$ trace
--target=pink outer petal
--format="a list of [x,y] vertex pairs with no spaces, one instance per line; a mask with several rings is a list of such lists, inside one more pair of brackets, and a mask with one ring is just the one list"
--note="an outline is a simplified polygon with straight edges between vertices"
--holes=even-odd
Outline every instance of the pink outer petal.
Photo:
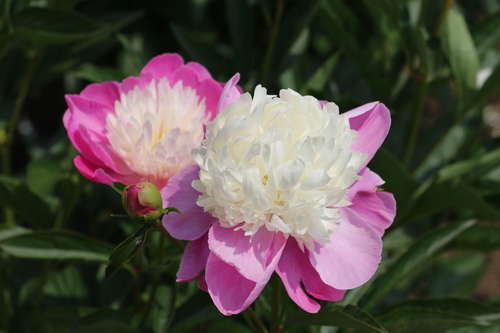
[[208,242],[208,233],[198,239],[193,241],[190,241],[186,247],[182,257],[179,270],[177,273],[177,282],[184,282],[192,280],[196,277],[205,269],[209,253]]
[[[141,79],[145,74],[150,74],[154,78],[158,80],[164,77],[168,79],[175,70],[180,67],[183,66],[184,62],[183,58],[179,55],[174,53],[167,53],[155,57],[150,60],[145,66],[142,70],[140,75]],[[172,84],[172,82],[168,81]]]
[[218,103],[221,94],[222,88],[218,82],[211,79],[208,79],[203,81],[198,85],[197,90],[197,95],[200,96],[200,99],[205,101],[206,113],[210,114],[209,121],[211,121],[215,118],[216,114],[217,103]]
[[92,163],[87,160],[82,156],[76,156],[74,160],[75,166],[83,176],[90,180],[97,182],[103,183],[109,185],[113,182],[117,182],[118,181],[128,185],[148,180],[134,174],[126,175],[117,174],[117,173],[109,169],[98,166]]
[[64,121],[65,125],[70,135],[81,126],[88,128],[94,132],[105,136],[105,132],[106,118],[108,113],[114,113],[114,108],[108,106],[99,102],[87,99],[77,95],[66,95],[65,98],[69,108],[66,112],[67,116],[65,114]]
[[351,128],[359,132],[358,137],[351,147],[353,149],[362,152],[368,153],[368,157],[362,167],[365,167],[367,163],[371,160],[375,153],[381,145],[387,135],[391,124],[390,111],[386,108],[384,104],[377,102],[369,103],[347,112],[345,114],[349,119]]
[[203,66],[200,64],[196,62],[189,62],[185,65],[193,69],[197,72],[198,79],[201,81],[208,79],[212,79],[212,77],[208,70]]
[[202,274],[198,280],[198,282],[197,284],[200,289],[206,292],[208,292],[208,288],[205,277],[205,274]]
[[181,211],[185,218],[183,218],[177,214],[171,214],[167,215],[163,218],[162,222],[165,227],[174,238],[186,240],[195,240],[201,237],[207,232],[209,228],[216,220],[209,213],[205,213],[202,207],[196,204],[197,199],[200,194],[191,185],[192,181],[198,178],[199,168],[196,164],[185,168],[170,178],[168,185],[162,190],[162,195],[164,207],[175,207]]
[[238,99],[241,94],[240,90],[238,90],[237,83],[240,78],[240,74],[236,73],[225,85],[223,89],[218,103],[217,110],[217,114],[221,112],[227,105],[233,102]]
[[244,235],[245,231],[232,228],[225,228],[220,226],[220,223],[215,223],[209,231],[209,239],[208,241],[210,250],[222,260],[235,267],[240,274],[247,279],[256,282],[261,278],[270,262],[283,247],[286,240],[282,233],[268,231],[265,227],[261,227],[252,237]]
[[334,288],[342,290],[355,288],[365,283],[372,277],[376,270],[381,259],[382,243],[381,238],[377,232],[369,226],[367,222],[361,218],[358,214],[348,207],[341,208],[342,215],[339,228],[334,230],[330,236],[331,246],[323,246],[315,244],[314,251],[310,252],[310,261],[312,265],[316,270],[324,283]]
[[367,221],[372,228],[376,230],[380,237],[383,236],[384,232],[393,222],[396,212],[396,203],[392,194],[387,192],[358,192],[352,200],[352,204],[348,208],[354,211]]
[[310,298],[304,291],[301,282],[303,283],[308,293],[317,298],[324,300],[337,301],[343,298],[345,291],[335,289],[327,285],[320,279],[319,275],[309,262],[308,253],[307,248],[304,253],[299,247],[294,238],[289,238],[286,245],[277,267],[276,272],[280,275],[288,294],[292,300],[304,310],[315,314],[320,308],[319,304]]
[[348,196],[350,200],[360,191],[375,192],[378,186],[382,185],[385,183],[376,173],[372,172],[369,168],[365,167],[358,172],[358,174],[361,178],[354,183],[349,189]]
[[240,313],[253,303],[269,280],[278,263],[284,247],[285,243],[283,245],[271,260],[258,281],[251,281],[239,274],[236,268],[218,258],[213,252],[210,252],[206,270],[206,280],[209,293],[219,311],[225,315],[230,315]]
[[102,104],[114,110],[115,101],[120,99],[120,84],[116,82],[112,81],[102,83],[98,84],[91,84],[89,85],[81,91],[80,96],[88,100],[92,100]]

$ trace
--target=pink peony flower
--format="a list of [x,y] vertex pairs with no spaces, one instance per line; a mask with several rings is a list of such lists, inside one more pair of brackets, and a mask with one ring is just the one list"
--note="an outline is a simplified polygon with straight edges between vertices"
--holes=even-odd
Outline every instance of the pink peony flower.
[[[396,210],[394,197],[389,193],[376,190],[384,181],[365,166],[386,138],[390,125],[390,113],[382,103],[374,102],[340,115],[336,104],[320,102],[311,96],[302,96],[291,90],[281,90],[279,97],[267,95],[266,89],[257,86],[253,98],[247,93],[228,106],[207,126],[206,139],[202,141],[202,146],[193,150],[193,156],[198,165],[184,169],[182,178],[172,179],[171,185],[179,189],[177,195],[186,199],[181,210],[190,214],[183,220],[175,216],[163,218],[163,223],[174,237],[189,240],[177,276],[178,281],[189,281],[205,271],[198,282],[200,287],[208,291],[218,309],[226,315],[239,313],[252,304],[275,271],[280,276],[290,298],[307,312],[317,312],[321,306],[313,299],[336,301],[342,299],[346,290],[361,286],[372,277],[381,259],[382,243],[381,238],[386,228],[392,223]],[[196,193],[201,193],[196,204],[188,199]]]
[[235,100],[240,94],[240,89],[234,85],[238,77],[233,78],[231,85],[223,92],[224,84],[214,80],[206,68],[195,62],[184,63],[182,57],[177,54],[163,54],[150,60],[142,70],[139,77],[128,77],[121,83],[111,81],[100,84],[90,84],[78,95],[66,95],[68,109],[64,115],[63,121],[71,141],[81,155],[77,156],[73,162],[82,175],[93,181],[109,184],[113,182],[121,182],[128,185],[149,180],[161,190],[166,186],[170,178],[195,163],[190,154],[191,149],[199,145],[204,136],[205,124],[215,117],[218,109]]

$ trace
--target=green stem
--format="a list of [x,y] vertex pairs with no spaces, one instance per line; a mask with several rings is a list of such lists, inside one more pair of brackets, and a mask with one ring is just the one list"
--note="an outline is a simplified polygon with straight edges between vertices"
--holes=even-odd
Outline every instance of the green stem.
[[257,315],[253,308],[249,307],[244,311],[246,312],[250,315],[259,328],[261,333],[268,333],[268,332],[265,326]]
[[166,237],[177,247],[183,252],[184,252],[185,248],[184,244],[183,244],[176,239],[172,237],[169,233],[165,228],[160,220],[157,220],[155,224],[155,225],[163,234]]
[[[161,273],[157,272],[153,276],[153,280],[147,305],[143,313],[140,326],[143,328],[145,324],[155,301],[156,294],[160,281]],[[165,249],[165,237],[160,237],[160,248],[158,258],[158,267],[162,267],[164,255]]]
[[266,53],[263,65],[261,77],[261,84],[266,87],[268,74],[270,66],[276,43],[278,33],[281,22],[282,17],[284,8],[284,0],[279,0],[278,2],[276,15],[274,23],[272,28],[271,37]]
[[271,317],[270,332],[277,332],[279,328],[280,324],[280,307],[281,289],[281,285],[279,277],[274,273],[271,279],[272,289],[272,300]]
[[403,164],[408,168],[414,153],[415,148],[418,135],[420,128],[428,87],[426,76],[425,74],[422,79],[418,84],[418,89],[416,97],[415,106],[409,125],[408,136],[407,136],[402,159]]

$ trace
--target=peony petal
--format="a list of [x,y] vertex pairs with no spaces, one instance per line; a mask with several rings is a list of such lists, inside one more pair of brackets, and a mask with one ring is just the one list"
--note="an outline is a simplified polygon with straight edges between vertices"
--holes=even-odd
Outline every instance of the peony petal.
[[163,189],[162,194],[164,207],[175,207],[183,213],[184,218],[176,214],[170,214],[165,216],[162,221],[164,226],[174,238],[188,240],[194,240],[199,238],[205,234],[216,219],[209,214],[204,212],[204,209],[196,204],[197,199],[200,194],[191,185],[192,181],[198,178],[199,168],[196,164],[185,168],[170,178],[168,185]]
[[124,175],[119,174],[108,168],[99,166],[96,165],[84,158],[84,156],[75,156],[74,163],[77,169],[81,172],[83,176],[90,180],[98,182],[109,185],[113,182],[119,181],[128,185],[136,183],[145,180],[134,174]]
[[381,103],[376,102],[372,103],[369,103],[347,112],[345,114],[349,119],[351,128],[359,132],[358,137],[351,147],[351,148],[361,152],[365,152],[368,153],[368,157],[362,167],[364,167],[372,158],[381,145],[387,135],[391,124],[390,111]]
[[242,276],[252,281],[256,282],[259,280],[269,264],[271,259],[275,257],[277,252],[281,251],[286,241],[282,233],[268,231],[265,227],[261,227],[253,236],[245,236],[243,230],[236,230],[233,228],[227,228],[221,227],[219,223],[215,223],[209,231],[209,239],[208,241],[210,250],[222,260],[235,267]]
[[182,81],[184,87],[190,87],[196,90],[199,84],[200,83],[196,72],[193,68],[186,66],[182,66],[175,70],[172,74],[168,79],[171,86],[174,86],[178,81]]
[[215,118],[216,114],[217,107],[222,90],[222,89],[219,83],[211,79],[202,81],[197,88],[197,93],[200,98],[205,100],[206,113],[210,114],[209,122]]
[[208,242],[208,232],[204,235],[196,240],[189,242],[186,247],[182,257],[179,270],[177,273],[177,282],[184,282],[189,281],[195,278],[205,269],[209,253]]
[[[150,74],[154,79],[158,80],[164,77],[170,78],[171,74],[179,67],[183,66],[184,62],[183,58],[179,55],[174,53],[167,53],[155,57],[150,60],[141,71],[140,75],[141,79],[145,74]],[[170,84],[171,83],[169,79]]]
[[80,96],[88,100],[92,100],[100,103],[114,110],[115,101],[120,99],[120,84],[116,82],[112,81],[102,83],[98,84],[91,84],[86,87],[80,94]]
[[355,288],[365,283],[372,277],[376,270],[381,259],[382,243],[381,239],[377,232],[369,226],[367,222],[361,218],[358,214],[348,207],[341,208],[342,215],[339,228],[334,230],[330,236],[331,246],[323,246],[316,243],[314,249],[310,254],[310,260],[312,265],[316,270],[323,281],[328,285],[334,288],[343,290]]
[[67,125],[67,129],[72,132],[81,126],[83,126],[101,135],[105,136],[105,132],[106,118],[108,113],[114,113],[114,108],[108,106],[97,101],[89,100],[78,95],[64,95],[69,108],[65,113],[70,113],[70,115],[65,122]]
[[200,289],[206,292],[208,292],[208,288],[205,277],[205,274],[202,274],[198,280],[198,282],[197,284]]
[[218,104],[217,109],[217,113],[219,113],[229,104],[233,102],[237,99],[238,99],[241,94],[241,93],[237,88],[237,82],[238,82],[240,78],[240,74],[236,73],[225,85],[222,91]]
[[220,312],[226,315],[230,315],[240,313],[253,303],[269,280],[276,267],[282,253],[285,243],[283,245],[271,260],[258,281],[251,281],[239,274],[236,268],[218,258],[213,252],[210,252],[206,269],[206,280],[209,293]]
[[212,79],[212,77],[210,73],[205,67],[200,64],[196,62],[189,62],[185,65],[195,70],[197,74],[199,82],[207,79]]
[[384,232],[393,222],[396,212],[396,204],[393,194],[386,192],[365,192],[361,191],[356,194],[352,200],[352,204],[349,208],[357,213],[365,220],[366,220],[371,227],[376,230],[380,237],[383,236]]
[[369,168],[365,167],[358,172],[358,174],[361,178],[354,183],[349,189],[348,195],[351,200],[355,196],[357,192],[362,191],[375,192],[378,186],[382,185],[385,183],[376,173],[372,172]]
[[319,299],[333,301],[341,300],[345,294],[345,290],[338,290],[327,285],[322,281],[317,272],[312,266],[309,261],[307,248],[302,252],[294,238],[289,238],[286,245],[277,267],[276,271],[280,276],[284,284],[288,294],[292,300],[304,310],[315,314],[320,308],[319,304],[310,298],[304,291],[301,282],[309,294]]

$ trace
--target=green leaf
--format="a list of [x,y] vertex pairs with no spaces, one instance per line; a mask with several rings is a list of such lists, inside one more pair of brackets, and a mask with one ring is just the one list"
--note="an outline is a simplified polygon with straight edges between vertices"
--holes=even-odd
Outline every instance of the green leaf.
[[155,295],[155,301],[154,306],[151,313],[153,320],[153,329],[155,333],[160,333],[167,332],[171,322],[173,311],[175,304],[175,296],[174,292],[172,288],[164,285],[160,285]]
[[500,249],[500,227],[493,225],[475,225],[466,232],[461,234],[451,243],[451,247],[455,248],[478,251],[490,252],[495,250]]
[[33,259],[42,259],[72,261],[76,261],[106,263],[110,252],[112,251],[112,247],[107,244],[74,232],[66,231],[39,231],[11,238],[0,244],[0,249],[15,257]]
[[128,333],[140,333],[128,324],[110,319],[106,319],[99,322],[77,329],[68,331],[74,333],[109,333],[113,332]]
[[496,320],[500,318],[500,310],[482,305],[472,301],[464,299],[426,299],[403,302],[395,305],[386,310],[376,318],[391,332],[430,332],[443,332],[444,330],[472,325],[477,326],[485,326],[490,325],[489,320]]
[[488,78],[474,96],[474,99],[470,102],[469,108],[472,108],[477,105],[484,102],[488,98],[496,93],[500,90],[500,62],[493,70]]
[[308,81],[306,83],[302,90],[322,91],[325,85],[329,80],[333,70],[335,67],[339,59],[341,53],[337,52],[324,61],[322,65],[318,67],[318,68]]
[[482,20],[472,29],[471,33],[478,51],[481,55],[491,47],[498,44],[498,40],[500,39],[500,12],[489,16]]
[[0,203],[14,210],[15,213],[32,225],[38,227],[47,227],[52,226],[55,220],[55,215],[51,208],[43,199],[31,192],[27,186],[20,181],[4,176],[0,176]]
[[363,330],[369,332],[388,332],[368,313],[363,311],[356,306],[348,305],[344,307],[338,306],[323,306],[317,314],[312,314],[299,310],[288,317],[283,326],[283,332],[296,325],[304,325],[331,326],[341,328],[350,328]]
[[109,257],[109,261],[105,271],[106,280],[108,281],[129,261],[137,254],[144,244],[150,227],[149,225],[143,227],[115,248]]
[[500,164],[500,148],[489,152],[479,157],[475,157],[471,159],[458,162],[444,167],[439,171],[438,176],[440,180],[445,180],[463,176],[469,174],[472,176],[479,177],[485,174],[495,168]]
[[413,178],[397,158],[382,146],[377,152],[374,157],[370,162],[369,167],[381,177],[386,182],[382,187],[387,191],[394,194],[398,207],[397,206],[398,213],[397,218],[401,217],[410,208],[411,202],[411,198],[419,185],[417,181]]
[[49,160],[45,159],[39,159],[37,160],[33,160],[28,164],[27,171],[27,184],[31,191],[36,194],[43,198],[51,193],[51,192],[58,180],[60,175],[60,171],[57,165],[53,162]]
[[82,275],[79,269],[73,265],[68,265],[61,270],[50,275],[43,289],[45,295],[51,296],[56,298],[65,299],[85,299],[88,295],[88,291]]
[[232,74],[227,64],[223,61],[214,53],[212,45],[207,45],[206,39],[192,31],[177,24],[171,23],[170,26],[172,32],[179,43],[192,59],[204,65],[215,78],[218,74],[223,73],[228,76]]
[[121,195],[124,190],[128,186],[120,182],[112,182],[112,188]]
[[455,80],[457,100],[457,108],[459,112],[464,112],[466,106],[472,97],[476,88],[476,77],[479,66],[479,61],[476,49],[465,20],[461,14],[456,9],[451,9],[448,13],[442,37],[443,39],[443,49],[449,60],[452,74]]
[[18,36],[35,42],[58,43],[67,43],[87,39],[94,38],[108,32],[108,27],[91,20],[73,11],[38,7],[28,7],[19,13],[14,19],[14,33]]
[[471,220],[463,223],[457,223],[444,227],[433,230],[414,242],[412,246],[399,258],[395,262],[384,274],[380,276],[374,284],[373,292],[368,296],[364,308],[370,309],[377,304],[387,292],[405,276],[420,266],[440,251],[461,233],[472,226],[476,222]]
[[115,81],[120,82],[128,76],[121,70],[114,68],[107,68],[87,67],[76,72],[76,77],[95,83],[100,83],[108,81]]
[[17,226],[0,225],[0,243],[11,238],[24,234],[30,233],[31,231],[32,230],[21,227]]

